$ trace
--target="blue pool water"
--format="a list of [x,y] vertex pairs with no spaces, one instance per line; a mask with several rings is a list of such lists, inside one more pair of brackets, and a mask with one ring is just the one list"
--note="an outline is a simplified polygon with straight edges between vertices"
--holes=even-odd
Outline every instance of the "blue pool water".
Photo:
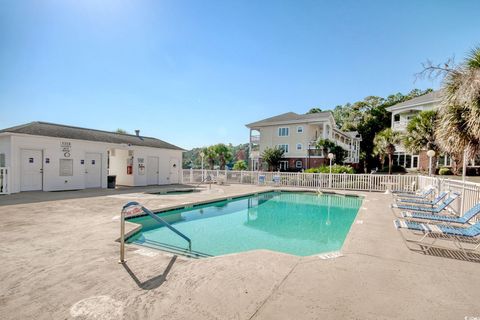
[[[302,256],[337,250],[341,249],[346,236],[362,202],[362,198],[333,195],[318,195],[314,193],[270,192],[227,201],[223,201],[186,209],[182,209],[161,213],[160,216],[186,235],[192,239],[192,250],[213,256],[259,249],[267,249]],[[161,226],[149,216],[130,219],[129,221],[142,224],[142,231],[129,238],[127,242],[150,246],[163,245],[184,248],[188,246],[184,240],[167,228]]]

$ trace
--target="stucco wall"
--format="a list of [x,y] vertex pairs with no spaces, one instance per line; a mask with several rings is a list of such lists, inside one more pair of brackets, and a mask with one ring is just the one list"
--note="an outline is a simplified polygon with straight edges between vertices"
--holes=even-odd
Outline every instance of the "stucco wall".
[[[134,150],[133,175],[126,176],[126,158],[111,158],[110,167],[110,174],[117,174],[117,184],[141,186],[146,185],[146,170],[144,175],[139,175],[138,166],[138,158],[144,158],[146,163],[147,156],[158,156],[160,161],[159,178],[159,184],[179,183],[178,179],[171,182],[173,175],[170,166],[170,158],[176,158],[181,164],[182,151],[176,150],[129,146],[120,146],[115,144],[69,139],[54,138],[28,135],[13,135],[0,138],[0,150],[5,150],[7,163],[11,168],[10,172],[11,192],[19,192],[21,176],[20,159],[22,149],[42,150],[43,156],[43,191],[85,189],[85,153],[100,153],[102,157],[101,164],[101,187],[106,188],[109,171],[107,168],[108,150],[116,147],[117,156],[130,149]],[[60,159],[73,159],[73,176],[60,176],[59,169]],[[72,143],[69,157],[65,157],[61,149],[61,141]],[[9,149],[9,140],[11,145]]]
[[11,150],[10,138],[6,136],[2,137],[0,137],[0,153],[6,154],[5,155],[5,166],[9,167],[11,164],[10,156]]
[[[315,131],[318,137],[322,136],[322,125],[315,125],[301,124],[299,125],[284,125],[268,126],[260,128],[260,154],[268,147],[274,147],[283,144],[289,144],[289,152],[285,153],[285,157],[291,158],[302,157],[306,157],[307,153],[308,143],[315,139]],[[279,128],[289,128],[289,136],[279,136],[278,134]],[[303,126],[303,133],[297,133],[297,127]],[[302,149],[297,151],[297,143],[302,143]]]

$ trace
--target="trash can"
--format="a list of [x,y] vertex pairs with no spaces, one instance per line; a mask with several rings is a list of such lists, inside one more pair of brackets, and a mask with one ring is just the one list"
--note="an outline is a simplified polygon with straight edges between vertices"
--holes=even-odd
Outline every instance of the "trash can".
[[116,175],[109,175],[107,178],[107,187],[111,189],[115,189],[116,185]]

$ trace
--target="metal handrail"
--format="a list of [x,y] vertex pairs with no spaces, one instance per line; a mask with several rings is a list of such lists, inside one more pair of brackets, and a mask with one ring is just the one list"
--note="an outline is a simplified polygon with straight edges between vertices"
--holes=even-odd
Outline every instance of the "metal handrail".
[[125,261],[125,209],[132,206],[139,206],[141,210],[152,218],[156,221],[165,226],[172,231],[187,241],[189,245],[188,249],[191,253],[191,239],[172,226],[167,222],[153,213],[153,212],[141,205],[137,202],[129,202],[123,206],[121,213],[120,248],[120,263],[124,263]]

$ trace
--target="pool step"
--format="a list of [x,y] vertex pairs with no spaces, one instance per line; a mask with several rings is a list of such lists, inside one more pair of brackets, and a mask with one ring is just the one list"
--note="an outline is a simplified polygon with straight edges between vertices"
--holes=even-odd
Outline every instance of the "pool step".
[[212,257],[212,255],[211,255],[197,251],[194,250],[190,251],[188,249],[159,242],[151,240],[147,240],[141,243],[133,242],[134,243],[154,249],[164,251],[171,253],[185,256],[191,258],[197,258],[195,259],[201,258]]

